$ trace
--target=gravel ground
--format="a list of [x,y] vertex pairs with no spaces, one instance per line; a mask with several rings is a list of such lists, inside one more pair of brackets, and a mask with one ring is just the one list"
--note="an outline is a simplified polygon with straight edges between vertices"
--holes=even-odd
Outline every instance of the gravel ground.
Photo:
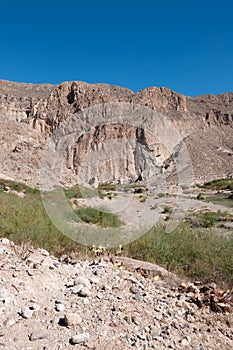
[[[127,349],[178,349],[213,350],[218,349],[231,350],[233,346],[233,316],[231,310],[231,304],[233,300],[228,298],[228,303],[219,303],[219,309],[213,311],[208,303],[200,305],[196,302],[200,299],[202,289],[212,291],[217,286],[205,286],[204,289],[197,285],[187,282],[183,282],[159,267],[155,265],[138,262],[131,259],[115,258],[111,260],[107,257],[94,260],[70,260],[65,257],[58,260],[43,249],[33,249],[29,252],[25,247],[18,247],[3,237],[0,241],[0,349],[19,349],[23,350],[36,349],[94,349],[98,350]],[[144,274],[146,269],[153,273]]]

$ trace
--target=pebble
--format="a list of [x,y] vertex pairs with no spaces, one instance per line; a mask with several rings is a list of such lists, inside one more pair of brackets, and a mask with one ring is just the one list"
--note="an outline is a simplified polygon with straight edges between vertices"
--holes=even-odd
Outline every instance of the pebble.
[[90,283],[95,284],[99,284],[100,280],[101,279],[95,276],[92,276],[90,279]]
[[34,309],[27,307],[23,307],[22,306],[21,311],[20,313],[22,317],[26,319],[30,319],[33,315],[34,311]]
[[65,304],[65,302],[63,298],[59,298],[61,299],[57,299],[55,300],[55,304]]
[[75,281],[76,280],[73,279],[69,280],[66,284],[67,287],[70,288],[68,287],[73,287],[75,285]]
[[3,245],[10,246],[10,245],[14,246],[14,243],[9,240],[6,238],[1,238],[1,244]]
[[75,278],[74,280],[74,284],[79,286],[80,285],[89,289],[91,288],[91,286],[90,282],[87,278],[83,277],[80,276],[80,277]]
[[70,340],[70,343],[73,344],[73,345],[82,343],[88,340],[90,336],[89,333],[79,333],[81,334],[77,334],[73,336]]
[[16,317],[14,316],[10,316],[2,323],[7,327],[11,327],[15,325],[16,323]]
[[75,313],[67,312],[64,317],[65,322],[68,327],[76,326],[82,324],[82,318],[79,314]]
[[30,308],[32,310],[33,310],[35,311],[33,312],[38,311],[40,310],[40,306],[38,304],[34,303],[33,304]]
[[8,293],[6,289],[4,288],[0,288],[0,300],[2,301],[7,299],[8,297]]
[[195,317],[191,316],[193,315],[188,314],[187,317],[187,321],[191,323],[195,322]]
[[31,333],[29,336],[29,340],[31,341],[35,341],[43,339],[45,339],[49,336],[47,334]]
[[79,296],[84,297],[89,297],[91,294],[90,290],[86,287],[83,287],[78,293]]
[[78,286],[72,288],[72,292],[73,294],[77,294],[82,290],[83,286],[82,285],[78,285]]
[[42,248],[41,248],[39,249],[38,249],[41,254],[41,255],[46,256],[50,256],[50,253],[46,250]]
[[147,339],[145,335],[139,334],[137,334],[137,337],[141,340],[146,340]]
[[186,347],[190,345],[190,341],[186,338],[183,338],[180,342],[182,346],[185,346]]
[[133,286],[130,287],[130,292],[136,295],[137,294],[139,294],[139,290]]
[[33,276],[34,275],[34,271],[32,270],[27,270],[27,272],[29,276]]
[[55,311],[61,312],[65,310],[65,305],[63,304],[57,304],[55,308],[57,310]]

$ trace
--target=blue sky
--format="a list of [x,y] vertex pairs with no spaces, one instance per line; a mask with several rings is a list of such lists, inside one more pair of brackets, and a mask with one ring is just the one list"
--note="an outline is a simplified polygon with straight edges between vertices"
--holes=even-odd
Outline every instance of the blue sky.
[[43,0],[14,0],[0,1],[0,79],[38,83],[58,83],[71,80],[80,80],[90,82],[103,82],[127,87],[135,91],[151,86],[165,86],[190,96],[211,93],[215,94],[233,90],[233,2],[229,0],[213,1],[163,0],[88,0],[71,0],[67,1]]

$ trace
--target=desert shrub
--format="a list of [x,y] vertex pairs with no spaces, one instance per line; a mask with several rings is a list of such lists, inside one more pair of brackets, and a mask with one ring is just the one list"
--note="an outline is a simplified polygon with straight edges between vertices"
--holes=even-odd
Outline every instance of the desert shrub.
[[233,190],[233,180],[231,179],[215,179],[217,180],[213,180],[204,184],[203,187],[207,188],[211,188],[221,190],[227,189],[229,190]]
[[166,196],[166,193],[160,192],[162,193],[158,193],[157,196],[160,198],[162,198]]
[[8,180],[2,180],[4,179],[0,180],[0,190],[6,191],[7,189],[8,188],[13,191],[19,192],[23,192],[26,194],[40,194],[40,190],[38,189],[33,188],[22,183],[19,183],[14,181]]
[[98,187],[99,190],[111,191],[109,190],[115,191],[117,186],[115,185],[117,184],[110,184],[106,183],[104,184],[100,184]]
[[84,208],[85,207],[75,210],[75,212],[79,218],[83,221],[87,223],[90,223],[98,225],[102,227],[118,227],[122,225],[123,224],[118,217],[114,214],[96,209],[94,208],[88,207]]
[[201,219],[201,226],[204,228],[212,227],[213,226],[219,221],[220,221],[220,214],[215,212],[204,212],[199,214],[199,218]]
[[162,212],[162,214],[169,214],[169,216],[172,212],[172,208],[167,206],[165,206]]
[[200,192],[197,196],[197,199],[200,200],[205,200],[206,196],[205,197],[204,193]]

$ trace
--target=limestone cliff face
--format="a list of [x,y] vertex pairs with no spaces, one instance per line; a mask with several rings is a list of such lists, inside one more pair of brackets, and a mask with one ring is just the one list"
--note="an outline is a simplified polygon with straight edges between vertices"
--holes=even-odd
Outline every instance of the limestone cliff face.
[[[1,154],[0,161],[1,168],[0,177],[6,177],[25,182],[34,186],[38,186],[38,177],[41,156],[46,140],[57,132],[63,124],[72,125],[71,132],[77,129],[78,133],[66,147],[66,151],[64,167],[64,184],[71,185],[86,176],[85,181],[90,182],[93,177],[102,182],[119,181],[123,180],[134,181],[141,177],[146,177],[152,173],[156,174],[167,173],[170,178],[176,173],[175,164],[177,156],[177,149],[182,149],[182,143],[187,146],[193,165],[194,177],[197,181],[217,176],[225,175],[233,173],[233,129],[233,92],[217,96],[209,95],[192,98],[176,93],[166,88],[160,88],[152,87],[135,93],[125,88],[103,84],[89,84],[82,82],[68,82],[55,86],[46,84],[40,85],[14,83],[0,80],[0,131],[1,135],[0,150]],[[160,114],[160,124],[150,116],[151,120],[146,123],[143,111],[136,122],[129,123],[125,116],[124,104],[128,104],[134,108],[139,105]],[[168,121],[179,135],[176,141],[172,141],[172,148],[168,149],[168,139],[173,137],[172,132],[167,134],[163,132]],[[104,105],[118,105],[114,119],[110,119],[111,114]],[[85,127],[88,118],[92,118],[87,129]],[[156,138],[157,128],[162,139]],[[96,111],[95,115],[95,106],[104,106]],[[81,114],[90,108],[90,112]]]
[[136,181],[146,176],[149,169],[153,169],[154,173],[160,173],[164,161],[168,156],[168,152],[162,145],[155,147],[155,141],[153,135],[141,128],[126,124],[114,123],[116,124],[105,124],[91,128],[91,130],[79,137],[73,146],[67,149],[67,168],[73,170],[80,178],[85,183],[91,184],[93,178],[97,178],[99,182],[105,183],[121,181],[125,182],[132,181]]

